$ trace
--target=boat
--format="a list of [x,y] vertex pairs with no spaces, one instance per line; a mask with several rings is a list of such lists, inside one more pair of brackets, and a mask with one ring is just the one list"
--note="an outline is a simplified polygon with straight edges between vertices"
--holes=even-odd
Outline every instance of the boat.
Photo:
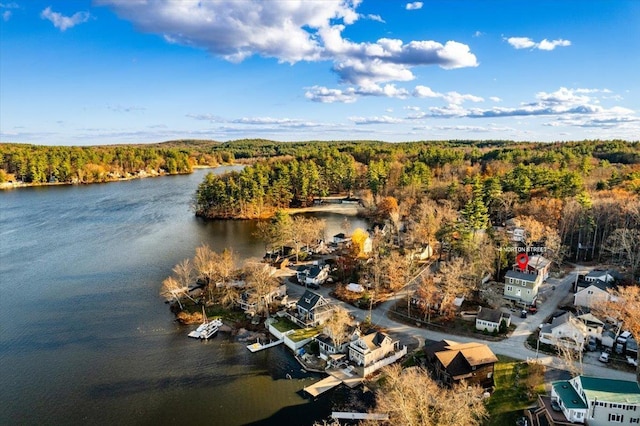
[[188,337],[202,339],[207,339],[211,337],[216,334],[219,329],[219,327],[223,325],[222,321],[220,319],[216,319],[209,321],[206,316],[205,311],[203,306],[203,323],[198,326],[195,330],[191,331],[188,335]]

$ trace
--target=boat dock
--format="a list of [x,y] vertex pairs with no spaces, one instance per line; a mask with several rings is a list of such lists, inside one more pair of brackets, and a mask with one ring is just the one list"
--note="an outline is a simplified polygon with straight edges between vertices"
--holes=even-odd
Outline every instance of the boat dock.
[[259,340],[257,342],[250,345],[247,345],[247,349],[252,352],[256,352],[276,346],[284,342],[284,341],[285,340],[281,339],[266,344],[262,344]]
[[327,391],[343,383],[351,388],[355,387],[363,382],[363,378],[352,371],[345,368],[341,369],[335,368],[327,369],[329,376],[302,389],[314,398]]

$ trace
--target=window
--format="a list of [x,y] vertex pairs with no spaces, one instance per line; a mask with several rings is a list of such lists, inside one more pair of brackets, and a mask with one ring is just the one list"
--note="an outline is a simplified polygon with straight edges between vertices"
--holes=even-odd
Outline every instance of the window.
[[632,424],[636,423],[640,423],[640,418],[630,418],[630,423]]
[[507,290],[508,292],[512,292],[513,291],[513,287],[511,286],[507,286]]
[[619,423],[623,422],[624,417],[620,414],[609,414],[609,421],[612,422],[619,422]]

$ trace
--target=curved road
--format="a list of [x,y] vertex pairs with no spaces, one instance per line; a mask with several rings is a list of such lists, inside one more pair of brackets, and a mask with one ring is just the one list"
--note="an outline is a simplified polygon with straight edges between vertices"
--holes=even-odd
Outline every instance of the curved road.
[[[512,323],[517,324],[516,330],[506,339],[497,342],[485,341],[494,353],[504,355],[523,360],[537,359],[544,365],[562,370],[566,369],[561,360],[557,357],[541,353],[539,354],[525,346],[525,342],[530,334],[538,329],[539,325],[555,311],[559,305],[568,295],[579,273],[586,272],[577,267],[562,279],[549,278],[546,283],[541,286],[540,293],[547,297],[543,303],[538,303],[538,313],[534,315],[529,315],[526,319],[512,318]],[[371,322],[387,330],[391,333],[416,339],[421,344],[426,340],[440,341],[446,338],[460,342],[468,342],[482,340],[481,338],[455,335],[407,325],[393,320],[387,314],[401,296],[388,300],[377,307],[372,313]],[[636,377],[634,373],[615,369],[599,362],[593,353],[585,353],[583,361],[583,370],[585,375],[635,381]],[[329,297],[327,287],[315,291],[321,294],[333,303],[343,306],[347,310],[360,322],[364,321],[369,312],[356,308],[351,305]],[[297,285],[290,285],[291,293],[300,293],[305,289]]]

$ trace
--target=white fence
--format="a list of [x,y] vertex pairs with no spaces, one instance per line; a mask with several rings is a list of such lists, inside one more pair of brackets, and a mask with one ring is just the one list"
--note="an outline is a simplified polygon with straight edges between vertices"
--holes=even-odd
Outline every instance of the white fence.
[[364,375],[365,377],[381,368],[390,364],[394,362],[404,356],[407,352],[407,347],[403,345],[403,349],[393,355],[386,358],[380,360],[364,368]]

